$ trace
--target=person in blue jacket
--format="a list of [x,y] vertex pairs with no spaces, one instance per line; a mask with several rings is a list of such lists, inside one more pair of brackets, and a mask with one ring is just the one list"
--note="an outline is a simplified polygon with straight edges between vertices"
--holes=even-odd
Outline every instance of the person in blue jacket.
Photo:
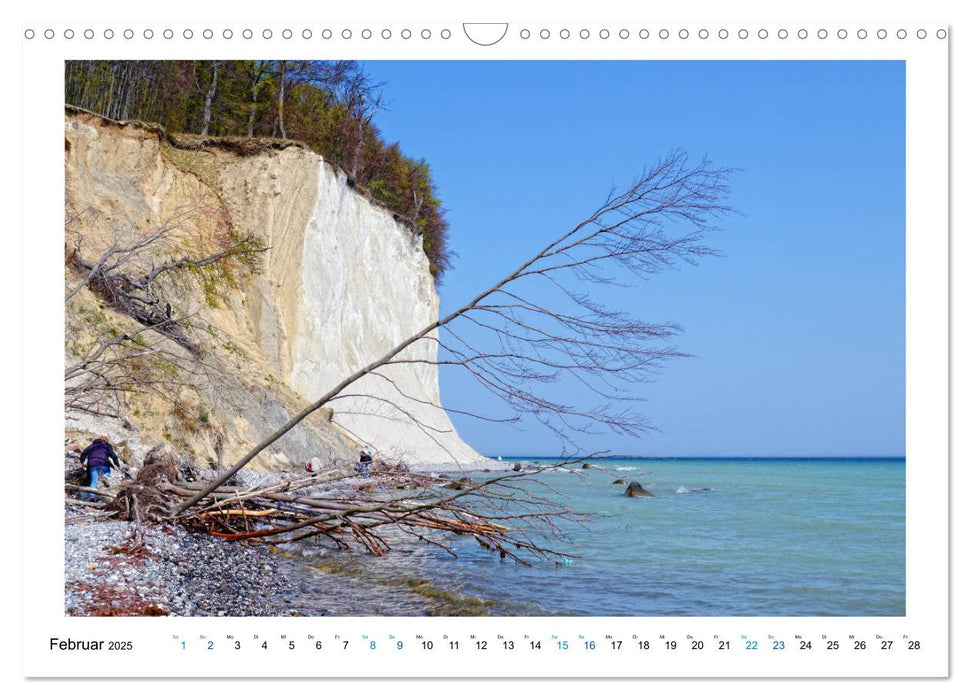
[[[109,475],[112,462],[116,468],[120,466],[118,458],[112,446],[108,440],[107,436],[102,435],[94,440],[80,455],[81,464],[87,466],[90,488],[97,488],[101,475]],[[96,495],[89,493],[82,493],[80,497],[84,500],[96,500]]]
[[369,471],[372,463],[372,457],[367,451],[361,451],[358,464],[355,470],[360,473],[365,477],[370,477]]

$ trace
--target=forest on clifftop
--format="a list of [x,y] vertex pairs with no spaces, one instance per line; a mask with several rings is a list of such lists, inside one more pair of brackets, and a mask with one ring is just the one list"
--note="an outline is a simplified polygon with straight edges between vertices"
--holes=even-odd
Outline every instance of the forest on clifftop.
[[71,60],[65,62],[65,102],[116,120],[133,120],[156,123],[171,133],[196,134],[207,137],[255,137],[289,139],[302,142],[347,174],[349,184],[391,210],[399,220],[411,226],[421,236],[430,269],[438,283],[449,266],[448,226],[428,162],[406,156],[398,143],[387,143],[373,123],[374,115],[385,106],[380,85],[371,79],[355,61],[274,60],[156,61]]

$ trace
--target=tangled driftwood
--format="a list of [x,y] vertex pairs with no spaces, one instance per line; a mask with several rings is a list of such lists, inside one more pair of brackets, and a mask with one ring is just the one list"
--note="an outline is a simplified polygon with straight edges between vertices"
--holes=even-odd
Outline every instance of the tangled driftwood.
[[[371,468],[371,478],[363,481],[350,465],[258,487],[221,486],[179,515],[172,516],[172,504],[202,491],[205,486],[181,479],[185,457],[164,446],[151,449],[135,479],[119,483],[105,507],[121,518],[139,523],[177,523],[229,541],[257,540],[278,545],[315,538],[345,550],[361,549],[378,557],[392,550],[390,531],[402,533],[455,555],[453,535],[471,537],[481,546],[525,565],[528,555],[563,557],[553,546],[563,522],[581,520],[582,516],[559,504],[535,485],[535,473],[507,472],[479,482],[469,478],[453,480],[412,473],[403,468],[378,461]],[[69,490],[92,491],[84,487],[68,486]]]
[[171,499],[170,492],[167,487],[178,481],[180,456],[168,447],[158,445],[150,450],[144,460],[144,465],[138,472],[134,480],[122,483],[117,493],[109,503],[108,508],[117,512],[122,519],[135,521],[137,523],[164,521]]

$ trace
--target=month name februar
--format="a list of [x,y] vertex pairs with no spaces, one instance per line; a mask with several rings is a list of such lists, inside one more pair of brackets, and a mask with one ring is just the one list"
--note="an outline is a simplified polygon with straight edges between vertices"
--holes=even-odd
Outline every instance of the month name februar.
[[99,651],[103,649],[104,640],[79,641],[69,638],[65,640],[57,638],[50,638],[50,650],[56,649],[66,651]]

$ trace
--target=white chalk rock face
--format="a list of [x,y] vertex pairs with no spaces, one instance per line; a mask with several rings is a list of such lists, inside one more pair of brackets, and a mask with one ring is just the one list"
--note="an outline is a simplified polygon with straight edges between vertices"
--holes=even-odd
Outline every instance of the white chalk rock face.
[[[309,400],[315,400],[354,372],[376,360],[438,318],[438,298],[420,239],[395,221],[390,212],[372,204],[347,186],[346,179],[320,158],[317,165],[318,196],[303,238],[302,270],[302,292],[297,305],[296,336],[290,344],[288,384]],[[351,385],[332,403],[333,422],[380,457],[414,464],[471,464],[484,459],[461,440],[439,400],[436,340],[423,338],[390,363]]]
[[[216,351],[207,359],[223,370],[198,391],[197,400],[212,411],[225,432],[226,459],[233,462],[305,406],[434,321],[438,315],[438,298],[420,240],[388,212],[348,187],[345,177],[310,150],[294,146],[246,155],[216,148],[183,148],[162,141],[159,130],[138,124],[117,122],[68,107],[65,113],[65,211],[95,213],[77,219],[78,232],[66,233],[88,258],[96,259],[122,231],[157,225],[178,212],[195,211],[182,235],[214,238],[226,223],[238,234],[256,236],[270,247],[259,273],[246,278],[238,290],[222,289],[219,303],[212,304],[201,286],[187,282],[173,301],[183,313],[196,315],[236,348],[230,356]],[[302,467],[316,455],[320,464],[356,458],[356,443],[371,449],[373,455],[414,465],[470,466],[484,460],[460,439],[439,401],[436,341],[424,339],[407,350],[392,364],[353,384],[339,398],[317,414],[262,455],[258,463],[268,469]],[[173,431],[203,454],[217,457],[206,436],[179,432],[164,406],[149,406],[136,423],[156,438]],[[74,325],[86,332],[94,332],[82,314]],[[66,285],[78,283],[67,270]]]

